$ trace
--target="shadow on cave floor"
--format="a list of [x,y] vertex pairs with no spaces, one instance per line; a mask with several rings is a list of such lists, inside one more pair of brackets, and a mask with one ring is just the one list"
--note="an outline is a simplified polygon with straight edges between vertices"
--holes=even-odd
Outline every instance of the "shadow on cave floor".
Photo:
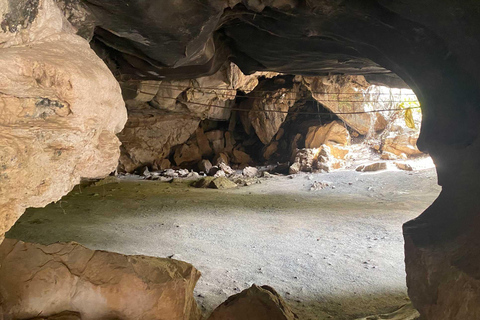
[[[237,293],[254,283],[273,286],[286,300],[301,319],[354,319],[361,316],[392,311],[406,302],[406,293],[403,250],[402,224],[420,214],[439,194],[434,168],[415,172],[387,171],[375,173],[362,173],[344,170],[326,174],[298,174],[292,179],[282,176],[262,180],[261,184],[230,190],[195,189],[184,183],[170,183],[150,181],[128,181],[84,188],[77,187],[59,202],[42,209],[29,209],[9,232],[6,237],[46,244],[62,241],[75,241],[93,249],[100,249],[130,254],[141,254],[163,257],[168,256],[191,263],[203,273],[194,293],[206,315],[231,295]],[[317,191],[309,191],[313,181],[331,182],[329,188]]]

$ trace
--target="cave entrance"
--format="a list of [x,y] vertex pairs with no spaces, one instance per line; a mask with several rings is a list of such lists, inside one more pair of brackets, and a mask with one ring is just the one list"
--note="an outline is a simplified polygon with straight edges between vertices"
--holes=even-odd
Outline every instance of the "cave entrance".
[[129,114],[129,123],[120,135],[123,151],[118,172],[103,180],[85,182],[59,201],[41,209],[28,209],[9,232],[6,237],[44,244],[75,241],[93,249],[170,258],[190,262],[203,274],[196,287],[195,296],[206,316],[228,297],[256,284],[273,286],[289,304],[300,319],[355,319],[366,315],[390,312],[406,303],[406,293],[401,226],[431,204],[438,194],[435,171],[429,157],[420,153],[415,145],[421,119],[416,98],[410,90],[371,85],[361,76],[306,77],[278,74],[258,74],[237,88],[211,83],[204,78],[183,82],[131,82],[122,84]]

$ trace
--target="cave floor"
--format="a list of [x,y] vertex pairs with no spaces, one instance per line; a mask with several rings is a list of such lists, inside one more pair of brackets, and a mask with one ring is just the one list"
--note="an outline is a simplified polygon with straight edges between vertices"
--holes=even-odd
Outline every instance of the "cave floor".
[[[350,170],[338,171],[326,174],[299,174],[292,177],[280,176],[262,179],[260,184],[229,190],[196,189],[184,183],[170,183],[154,181],[129,181],[81,188],[77,187],[60,201],[41,209],[29,209],[9,232],[6,237],[46,244],[62,241],[76,241],[92,249],[100,249],[129,254],[140,254],[178,259],[192,263],[202,274],[195,291],[195,297],[206,315],[231,295],[237,293],[253,284],[270,285],[282,295],[301,319],[349,319],[392,311],[407,302],[403,251],[402,224],[420,214],[439,194],[434,168],[411,172],[391,170],[374,173],[361,173]],[[309,191],[313,181],[331,182],[330,187],[317,191]]]

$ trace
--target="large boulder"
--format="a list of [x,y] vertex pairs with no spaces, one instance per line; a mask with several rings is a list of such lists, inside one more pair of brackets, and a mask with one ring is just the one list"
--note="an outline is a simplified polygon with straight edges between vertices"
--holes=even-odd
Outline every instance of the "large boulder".
[[305,141],[305,148],[319,148],[323,144],[336,143],[345,146],[350,144],[350,135],[346,127],[338,121],[334,121],[322,126],[313,126],[308,128],[308,130]]
[[391,133],[385,139],[383,144],[382,151],[389,152],[398,156],[406,155],[407,156],[414,156],[423,154],[417,147],[418,134],[411,134],[405,133],[401,134]]
[[254,284],[250,288],[245,290],[238,294],[232,296],[213,311],[208,320],[293,320],[298,318],[275,290],[268,286],[258,286]]
[[364,101],[372,100],[373,95],[368,94],[368,90],[371,86],[363,76],[347,76],[333,75],[335,76],[317,77],[303,77],[303,84],[312,92],[312,97],[328,109],[334,113],[350,127],[362,135],[366,135],[372,130],[377,131],[385,129],[387,123],[384,117],[381,113],[363,113],[369,110],[370,105]]
[[282,88],[272,91],[264,91],[265,86],[258,86],[259,90],[255,90],[250,94],[246,100],[241,103],[239,107],[247,111],[241,113],[241,119],[246,132],[250,133],[252,127],[262,143],[266,145],[272,140],[279,130],[281,125],[286,119],[288,111],[293,105],[297,97],[298,89],[298,84],[294,84],[293,88]]
[[129,112],[129,117],[125,128],[118,136],[122,143],[122,154],[120,160],[120,168],[128,173],[143,165],[150,165],[165,158],[170,154],[172,147],[185,143],[195,131],[198,127],[200,119],[180,114],[160,112],[151,112],[148,117],[149,111],[143,112]]
[[116,253],[90,250],[76,243],[58,243],[50,245],[31,244],[7,238],[0,247],[0,302],[4,317],[16,319],[24,319],[33,318],[41,314],[45,316],[54,315],[67,311],[79,313],[82,320],[112,319],[135,320],[199,320],[201,316],[193,296],[193,289],[201,273],[188,263],[171,259],[142,256],[128,256]]
[[4,234],[28,207],[40,207],[57,200],[70,191],[83,178],[97,178],[105,176],[114,171],[118,161],[120,143],[115,135],[125,126],[126,112],[118,83],[101,59],[91,50],[88,42],[75,34],[75,30],[64,18],[58,7],[51,0],[23,1],[3,1],[0,10],[2,16],[11,18],[8,32],[0,32],[0,127],[0,243]]

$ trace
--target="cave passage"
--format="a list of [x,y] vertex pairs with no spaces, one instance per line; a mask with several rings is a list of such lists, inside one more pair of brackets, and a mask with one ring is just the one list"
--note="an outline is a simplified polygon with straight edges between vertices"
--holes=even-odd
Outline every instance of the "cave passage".
[[[41,209],[29,209],[8,233],[7,237],[41,244],[76,241],[90,248],[129,254],[140,254],[188,261],[201,271],[202,275],[195,289],[195,297],[206,316],[229,296],[256,284],[273,286],[301,319],[353,319],[362,316],[389,312],[407,303],[401,225],[426,208],[439,194],[434,168],[411,172],[394,170],[372,173],[362,173],[347,170],[324,174],[301,173],[291,178],[278,175],[248,187],[225,190],[196,189],[183,182],[173,183],[153,181],[120,180],[97,186],[77,187],[60,201]],[[331,182],[331,187],[318,191],[309,191],[311,183],[319,179]]]
[[[272,286],[283,297],[300,319],[355,319],[373,314],[389,313],[408,303],[405,280],[403,245],[401,226],[427,208],[441,191],[436,182],[436,172],[431,158],[416,149],[415,143],[420,127],[421,115],[415,108],[416,99],[410,90],[367,85],[358,90],[353,83],[355,79],[335,78],[331,85],[337,91],[328,94],[312,89],[320,77],[299,85],[291,75],[276,75],[272,78],[259,77],[259,84],[250,95],[242,91],[235,92],[233,105],[226,119],[206,119],[195,122],[191,135],[184,137],[184,143],[172,146],[154,142],[154,138],[170,130],[183,130],[176,119],[171,127],[152,126],[150,122],[136,121],[120,135],[124,145],[118,171],[103,180],[85,181],[60,200],[40,209],[29,208],[7,234],[7,238],[48,245],[57,242],[77,242],[91,249],[109,251],[123,254],[163,257],[190,262],[203,273],[193,293],[205,317],[230,296],[239,293],[255,284]],[[161,159],[133,162],[143,155],[142,145],[168,150]],[[139,105],[126,98],[132,120]],[[268,113],[265,109],[280,110],[283,103],[287,111],[279,121],[278,113]],[[340,98],[344,88],[355,89],[345,97]],[[245,123],[254,124],[262,120],[262,126],[253,129]],[[205,86],[194,88],[199,92],[211,90]],[[416,110],[407,118],[404,108]],[[228,150],[230,135],[236,146]],[[296,90],[302,93],[293,98],[288,94]],[[388,113],[369,113],[388,108]],[[268,100],[271,95],[277,96],[274,102]],[[200,158],[194,153],[191,149],[199,150]],[[250,117],[241,115],[245,109]],[[251,113],[258,107],[262,112]],[[157,116],[161,122],[165,115]]]

